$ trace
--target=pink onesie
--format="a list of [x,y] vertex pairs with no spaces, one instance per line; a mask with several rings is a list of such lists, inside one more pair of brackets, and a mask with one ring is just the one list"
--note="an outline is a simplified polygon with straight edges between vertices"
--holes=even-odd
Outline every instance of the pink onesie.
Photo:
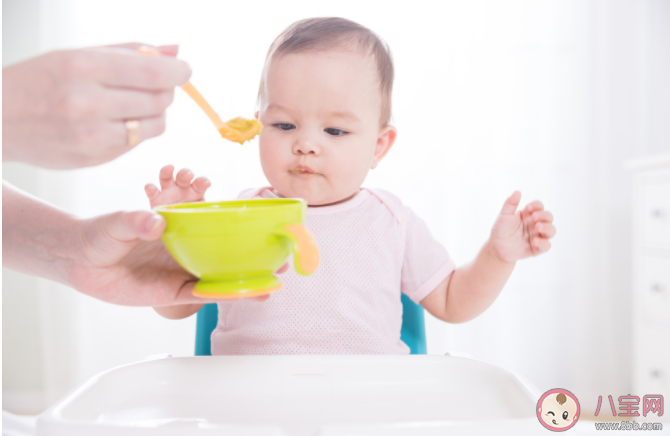
[[[433,238],[424,222],[419,218],[395,196],[385,191],[362,188],[358,194],[347,202],[331,206],[308,208],[305,225],[314,237],[320,250],[321,262],[316,272],[310,276],[300,276],[291,268],[279,277],[284,286],[264,302],[241,300],[220,303],[218,324],[211,337],[212,355],[258,354],[409,354],[409,349],[400,339],[402,316],[401,291],[418,303],[454,271],[455,266],[444,247]],[[239,198],[278,198],[270,187],[242,192]]]

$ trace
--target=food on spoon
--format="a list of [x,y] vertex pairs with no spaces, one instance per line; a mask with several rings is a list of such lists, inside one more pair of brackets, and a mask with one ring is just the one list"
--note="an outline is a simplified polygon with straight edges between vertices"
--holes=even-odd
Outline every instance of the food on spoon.
[[[190,82],[187,82],[180,87],[197,103],[215,125],[223,138],[235,142],[242,144],[247,141],[249,141],[261,133],[263,125],[256,119],[246,119],[239,117],[235,118],[223,123],[217,113],[211,107],[204,98]],[[144,45],[137,49],[138,54],[149,55],[160,55],[159,51],[152,47]]]
[[246,141],[250,140],[261,133],[262,125],[257,119],[246,119],[239,117],[235,118],[224,123],[216,112],[212,108],[204,98],[189,81],[180,87],[196,102],[207,115],[216,127],[223,138],[242,144]]
[[249,141],[261,133],[263,125],[256,119],[246,119],[238,117],[228,121],[218,128],[219,132],[223,138],[242,144],[246,141]]

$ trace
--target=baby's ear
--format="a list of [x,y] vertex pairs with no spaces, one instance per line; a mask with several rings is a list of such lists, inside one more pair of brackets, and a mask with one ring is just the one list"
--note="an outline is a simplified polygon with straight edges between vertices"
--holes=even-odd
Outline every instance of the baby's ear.
[[374,169],[390,150],[394,143],[397,136],[397,131],[395,127],[390,125],[387,125],[380,130],[378,138],[376,145],[372,163],[370,168]]
[[256,111],[254,115],[254,116],[258,121],[259,115],[259,111]]

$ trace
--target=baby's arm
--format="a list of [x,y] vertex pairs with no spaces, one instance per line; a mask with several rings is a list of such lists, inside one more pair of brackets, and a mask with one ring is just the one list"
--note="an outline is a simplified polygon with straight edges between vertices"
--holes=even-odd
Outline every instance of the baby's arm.
[[521,211],[516,212],[521,196],[516,191],[506,202],[493,228],[489,239],[472,262],[457,269],[433,291],[421,301],[422,306],[434,316],[445,321],[455,323],[464,322],[475,318],[490,306],[498,296],[511,274],[517,260],[543,253],[550,249],[549,239],[555,235],[556,230],[553,224],[553,217],[539,201],[532,202]]
[[474,318],[486,310],[496,299],[514,269],[515,262],[502,262],[491,251],[488,241],[472,262],[458,268],[449,276],[433,291],[421,301],[421,305],[434,316],[446,322],[455,323],[465,322]]
[[[152,184],[145,185],[145,191],[152,208],[161,205],[192,202],[203,201],[205,192],[211,185],[210,181],[202,176],[193,180],[194,175],[189,169],[181,169],[173,179],[174,168],[171,164],[162,168],[159,175],[161,189]],[[159,307],[154,307],[155,311],[162,316],[169,319],[180,319],[188,317],[199,311],[203,304],[186,304],[184,305],[178,305]]]

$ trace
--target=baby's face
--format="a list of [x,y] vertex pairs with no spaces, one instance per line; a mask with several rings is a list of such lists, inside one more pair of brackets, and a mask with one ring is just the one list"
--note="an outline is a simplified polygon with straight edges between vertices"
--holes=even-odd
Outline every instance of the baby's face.
[[285,197],[305,199],[309,205],[323,205],[338,202],[355,194],[362,184],[370,168],[374,168],[391,146],[395,137],[395,129],[391,126],[380,128],[381,96],[374,60],[354,51],[341,49],[315,53],[310,52],[285,55],[274,59],[268,69],[259,117],[264,127],[260,136],[260,155],[263,171],[273,188]]

